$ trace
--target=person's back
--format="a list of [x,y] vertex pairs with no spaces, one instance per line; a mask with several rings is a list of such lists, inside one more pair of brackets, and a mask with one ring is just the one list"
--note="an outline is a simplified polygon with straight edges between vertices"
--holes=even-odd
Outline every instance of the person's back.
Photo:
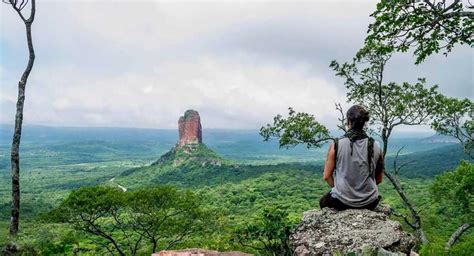
[[338,141],[338,147],[335,172],[334,186],[331,191],[333,196],[345,204],[352,207],[362,207],[375,201],[378,197],[378,190],[375,178],[376,162],[379,158],[381,153],[377,142],[373,144],[373,155],[371,158],[371,169],[368,165],[368,138],[358,140],[354,142],[351,149],[351,142],[349,138],[344,137]]
[[371,209],[375,208],[379,201],[379,197],[377,185],[382,181],[383,169],[383,157],[380,146],[365,134],[363,130],[364,125],[369,119],[368,112],[360,106],[357,105],[350,108],[347,114],[350,130],[341,138],[337,140],[337,147],[336,143],[331,145],[329,151],[324,172],[324,178],[332,188],[331,192],[322,197],[320,201],[321,208],[326,207],[330,207],[338,209],[357,208],[366,208]]

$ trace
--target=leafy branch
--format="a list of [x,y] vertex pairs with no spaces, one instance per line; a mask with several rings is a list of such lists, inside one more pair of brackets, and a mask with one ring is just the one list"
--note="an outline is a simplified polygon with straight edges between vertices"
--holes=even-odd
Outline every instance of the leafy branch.
[[313,115],[301,112],[295,112],[290,106],[288,117],[284,118],[280,115],[275,116],[272,124],[268,124],[260,129],[260,134],[264,139],[264,141],[269,141],[275,138],[279,139],[279,146],[281,147],[290,148],[300,144],[306,144],[307,148],[317,147],[321,147],[326,141],[335,139],[330,136],[328,129],[317,121]]
[[381,0],[377,5],[376,10],[370,15],[376,20],[369,27],[366,39],[366,44],[383,43],[389,51],[407,52],[410,48],[414,48],[414,54],[416,57],[416,64],[423,62],[429,55],[442,51],[445,56],[458,44],[463,45],[473,46],[474,18],[473,5],[470,3],[464,6],[461,0],[447,1],[449,0],[425,0],[421,1],[405,0]]

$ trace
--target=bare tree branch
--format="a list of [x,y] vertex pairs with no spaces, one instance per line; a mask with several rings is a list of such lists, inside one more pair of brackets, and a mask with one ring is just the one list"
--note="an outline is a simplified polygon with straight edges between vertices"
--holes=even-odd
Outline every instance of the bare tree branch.
[[451,236],[445,247],[445,252],[448,253],[453,245],[454,245],[461,235],[465,232],[470,228],[473,226],[468,223],[465,223],[459,227]]
[[346,124],[347,120],[345,116],[344,112],[340,103],[335,103],[336,110],[339,112],[341,117],[338,118],[338,119],[340,122],[339,126],[338,124],[337,126],[339,129],[345,132],[347,132]]

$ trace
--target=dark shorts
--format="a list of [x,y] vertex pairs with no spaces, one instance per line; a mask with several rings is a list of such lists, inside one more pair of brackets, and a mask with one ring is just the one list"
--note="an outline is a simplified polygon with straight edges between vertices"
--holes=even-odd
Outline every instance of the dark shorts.
[[321,209],[326,207],[333,208],[337,210],[356,209],[365,209],[374,210],[378,204],[381,198],[381,196],[380,196],[373,202],[365,206],[361,207],[355,207],[349,206],[345,204],[338,199],[331,196],[331,192],[330,192],[326,194],[320,199],[319,204]]

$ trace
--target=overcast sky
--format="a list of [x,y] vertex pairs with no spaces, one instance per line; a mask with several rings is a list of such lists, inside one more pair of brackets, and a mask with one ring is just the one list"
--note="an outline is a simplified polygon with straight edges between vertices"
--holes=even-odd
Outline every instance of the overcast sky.
[[[104,126],[160,128],[176,128],[178,117],[190,108],[199,110],[204,128],[232,128],[255,129],[268,122],[278,113],[286,113],[289,106],[315,114],[319,120],[331,129],[335,128],[337,113],[334,109],[334,102],[346,102],[343,83],[328,66],[331,60],[349,61],[362,44],[376,1],[251,2],[186,2],[120,1],[37,1],[37,13],[33,28],[33,37],[36,53],[36,62],[28,82],[24,123],[63,126]],[[430,57],[419,66],[414,66],[414,60],[410,54],[397,54],[389,64],[386,81],[414,81],[418,77],[426,77],[428,84],[438,84],[442,92],[450,96],[473,98],[473,51],[467,47],[458,46],[447,58],[441,55]],[[17,91],[17,82],[27,62],[26,38],[22,22],[9,5],[1,4],[0,9],[0,123],[13,123]]]

